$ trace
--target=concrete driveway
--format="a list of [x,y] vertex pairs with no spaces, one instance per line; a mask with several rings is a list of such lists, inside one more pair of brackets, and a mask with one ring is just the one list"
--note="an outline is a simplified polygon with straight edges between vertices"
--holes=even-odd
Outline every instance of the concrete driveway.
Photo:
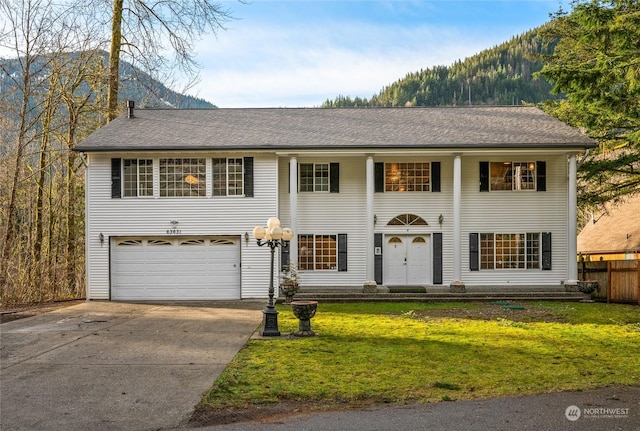
[[184,426],[201,397],[261,323],[264,301],[237,301],[190,304],[138,304],[107,302],[88,302],[33,317],[0,324],[0,383],[0,427],[3,431],[16,430],[156,430]]

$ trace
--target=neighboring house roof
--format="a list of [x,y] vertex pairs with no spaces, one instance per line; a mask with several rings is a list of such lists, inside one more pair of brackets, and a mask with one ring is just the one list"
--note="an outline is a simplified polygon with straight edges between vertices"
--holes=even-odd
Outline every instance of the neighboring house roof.
[[132,119],[123,115],[96,131],[75,147],[75,151],[182,150],[224,149],[235,150],[247,149],[382,148],[518,148],[527,147],[578,148],[582,149],[595,146],[594,141],[575,129],[533,107],[510,107],[480,106],[476,107],[391,108],[264,108],[242,109],[176,110],[136,110]]
[[623,203],[609,205],[606,211],[598,217],[594,217],[593,221],[588,223],[579,234],[577,240],[577,247],[578,253],[587,254],[596,254],[630,252],[640,252],[640,194],[626,199]]

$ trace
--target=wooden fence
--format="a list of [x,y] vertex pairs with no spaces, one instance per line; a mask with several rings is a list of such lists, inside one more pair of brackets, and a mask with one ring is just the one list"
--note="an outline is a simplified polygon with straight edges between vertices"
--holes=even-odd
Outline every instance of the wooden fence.
[[592,281],[597,282],[597,290],[592,293],[592,297],[609,302],[624,303],[635,303],[640,304],[640,260],[619,260],[617,261],[587,261],[579,263],[579,280],[584,281]]

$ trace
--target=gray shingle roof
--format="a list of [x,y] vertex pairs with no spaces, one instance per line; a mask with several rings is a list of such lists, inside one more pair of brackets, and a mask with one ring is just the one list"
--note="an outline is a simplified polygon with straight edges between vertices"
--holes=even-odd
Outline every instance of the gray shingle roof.
[[314,108],[277,108],[186,110],[136,110],[133,119],[123,115],[92,134],[76,147],[77,151],[174,150],[238,149],[385,148],[431,148],[524,147],[587,148],[596,144],[583,134],[533,107],[483,107],[391,108],[328,109]]

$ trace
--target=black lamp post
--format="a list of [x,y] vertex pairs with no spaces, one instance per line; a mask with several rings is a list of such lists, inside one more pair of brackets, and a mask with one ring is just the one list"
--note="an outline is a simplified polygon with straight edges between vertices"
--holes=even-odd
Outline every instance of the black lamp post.
[[258,246],[269,246],[271,255],[270,268],[269,301],[266,307],[263,311],[263,325],[262,336],[280,336],[277,319],[279,313],[275,309],[273,300],[274,296],[274,252],[277,247],[289,241],[293,238],[293,231],[288,228],[281,228],[279,219],[275,217],[270,217],[267,222],[267,228],[260,226],[256,226],[253,230],[253,235],[256,240]]

